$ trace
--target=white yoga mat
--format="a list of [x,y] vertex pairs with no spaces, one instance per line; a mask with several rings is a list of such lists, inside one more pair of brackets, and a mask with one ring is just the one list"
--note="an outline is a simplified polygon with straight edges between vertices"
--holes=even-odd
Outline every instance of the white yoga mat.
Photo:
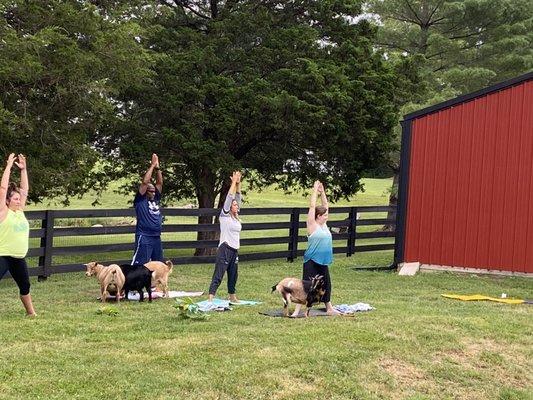
[[[202,291],[193,292],[181,291],[169,291],[169,298],[188,297],[198,297],[203,295],[205,293]],[[128,300],[138,301],[140,300],[140,296],[138,292],[128,292]],[[163,292],[157,292],[153,291],[152,294],[152,300],[164,297],[163,296]],[[146,291],[144,293],[144,299],[148,301],[148,295]],[[115,296],[108,296],[107,300],[115,300]]]

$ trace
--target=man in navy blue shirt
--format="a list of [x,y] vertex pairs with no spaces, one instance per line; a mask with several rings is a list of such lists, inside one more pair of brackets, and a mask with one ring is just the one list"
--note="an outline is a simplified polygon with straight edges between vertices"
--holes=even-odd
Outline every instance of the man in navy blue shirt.
[[[160,209],[160,203],[163,179],[162,174],[159,168],[159,162],[157,154],[152,154],[151,164],[144,176],[134,200],[134,206],[137,218],[135,242],[135,251],[131,265],[142,265],[150,261],[163,261],[163,252],[161,240],[162,220]],[[154,169],[156,173],[156,182],[154,186],[151,182]]]

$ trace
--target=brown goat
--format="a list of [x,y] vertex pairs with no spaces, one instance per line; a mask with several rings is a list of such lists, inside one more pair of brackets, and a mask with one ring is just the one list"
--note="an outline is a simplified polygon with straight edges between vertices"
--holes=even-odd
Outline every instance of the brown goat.
[[168,260],[164,263],[159,261],[151,261],[145,264],[144,264],[152,273],[152,286],[159,286],[163,292],[163,297],[168,297],[169,293],[168,286],[168,282],[169,274],[173,271],[173,266],[172,261]]
[[120,267],[115,264],[110,265],[106,267],[96,262],[90,262],[84,265],[87,267],[86,276],[96,276],[100,284],[101,296],[101,301],[104,303],[109,295],[115,295],[118,303],[120,300],[120,294],[125,282],[125,277]]
[[289,311],[289,307],[292,302],[298,304],[305,304],[307,308],[305,313],[305,317],[309,317],[309,312],[313,304],[319,303],[325,292],[325,284],[323,276],[317,275],[308,280],[303,280],[295,278],[286,278],[282,280],[276,285],[272,286],[272,292],[277,291],[281,294],[284,303],[283,314],[287,318]]

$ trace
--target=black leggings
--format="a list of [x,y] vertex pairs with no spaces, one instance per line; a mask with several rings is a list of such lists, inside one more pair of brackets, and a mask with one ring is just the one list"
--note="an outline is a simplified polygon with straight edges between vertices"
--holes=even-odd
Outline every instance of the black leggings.
[[8,270],[15,281],[19,288],[19,292],[21,296],[28,295],[30,291],[30,285],[29,274],[27,264],[24,258],[18,258],[7,256],[0,256],[0,278],[1,280]]
[[303,280],[309,280],[316,275],[321,275],[324,277],[325,287],[325,292],[322,297],[321,301],[325,303],[330,302],[331,296],[331,292],[332,288],[331,281],[329,273],[329,267],[326,265],[322,265],[317,263],[312,260],[309,260],[303,264]]
[[218,247],[216,258],[215,268],[209,290],[209,295],[215,295],[224,275],[227,270],[228,278],[227,284],[228,286],[228,294],[235,294],[238,275],[238,254],[237,250],[231,247],[225,242]]

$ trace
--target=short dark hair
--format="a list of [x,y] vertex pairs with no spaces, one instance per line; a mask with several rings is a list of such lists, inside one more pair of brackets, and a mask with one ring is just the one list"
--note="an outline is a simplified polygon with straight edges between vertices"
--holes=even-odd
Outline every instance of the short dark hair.
[[13,182],[10,182],[8,186],[6,197],[8,200],[12,197],[14,193],[19,193],[20,195],[20,190],[17,185]]
[[324,214],[329,210],[324,206],[320,205],[315,207],[315,219]]

